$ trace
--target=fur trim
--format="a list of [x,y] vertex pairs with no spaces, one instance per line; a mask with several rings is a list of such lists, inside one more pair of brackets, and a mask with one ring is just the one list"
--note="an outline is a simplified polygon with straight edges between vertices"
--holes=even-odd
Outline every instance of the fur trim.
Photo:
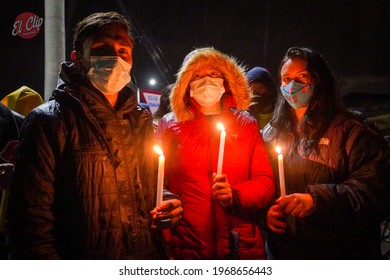
[[189,94],[189,84],[194,72],[203,65],[208,64],[212,64],[223,76],[225,83],[226,92],[231,92],[237,104],[237,108],[240,110],[246,110],[250,105],[252,97],[252,92],[249,87],[245,75],[246,67],[239,64],[236,58],[227,55],[211,47],[206,48],[200,48],[193,51],[187,55],[177,75],[177,79],[170,96],[170,102],[172,110],[178,121],[184,121],[193,119],[193,114],[187,105],[190,99]]

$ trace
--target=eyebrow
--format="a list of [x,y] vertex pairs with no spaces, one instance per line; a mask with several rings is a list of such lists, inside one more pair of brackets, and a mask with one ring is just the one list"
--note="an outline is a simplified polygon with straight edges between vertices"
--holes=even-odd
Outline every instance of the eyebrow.
[[132,47],[133,45],[133,41],[132,43],[131,39],[129,43],[127,40],[119,40],[119,44],[122,46],[128,47]]
[[[91,44],[92,49],[93,48],[97,48],[106,46],[110,45],[106,42],[102,41],[98,41]],[[133,46],[130,41],[130,44],[124,40],[121,40],[118,42],[121,47],[123,47],[132,48]]]
[[[307,69],[302,70],[297,72],[299,74],[305,72],[309,73]],[[285,74],[283,74],[282,77],[291,75],[288,73]]]

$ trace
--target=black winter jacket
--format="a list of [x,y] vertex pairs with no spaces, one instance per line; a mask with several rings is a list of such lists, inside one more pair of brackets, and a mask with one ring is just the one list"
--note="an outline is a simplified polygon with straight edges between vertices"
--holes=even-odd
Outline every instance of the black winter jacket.
[[12,257],[26,259],[156,259],[164,256],[156,245],[157,236],[150,229],[150,212],[155,206],[156,195],[155,186],[155,167],[157,157],[153,151],[153,129],[151,117],[147,110],[138,106],[135,94],[127,86],[120,92],[116,108],[112,108],[103,95],[91,86],[88,80],[77,71],[72,64],[63,63],[60,76],[63,81],[54,92],[51,100],[35,109],[28,117],[23,128],[20,151],[15,168],[15,173],[11,191],[10,213]]
[[[341,113],[335,119],[328,130],[318,143],[320,149],[321,157],[312,153],[307,157],[296,151],[287,152],[291,150],[288,143],[284,146],[285,156],[284,165],[286,193],[310,193],[314,200],[316,207],[313,215],[300,219],[288,219],[291,231],[286,234],[276,234],[270,230],[268,234],[267,244],[273,257],[277,259],[375,259],[380,258],[380,225],[383,220],[390,216],[390,151],[383,137],[360,121],[345,113]],[[272,134],[272,128],[268,124],[263,131],[264,140],[269,146],[271,162],[276,173],[274,178],[278,178],[277,157],[273,143],[269,141]]]

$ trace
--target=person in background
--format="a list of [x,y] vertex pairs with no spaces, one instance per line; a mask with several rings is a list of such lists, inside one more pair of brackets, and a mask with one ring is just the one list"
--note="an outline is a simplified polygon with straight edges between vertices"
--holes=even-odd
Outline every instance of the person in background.
[[34,109],[26,118],[21,135],[21,142],[11,187],[9,219],[11,259],[156,259],[165,258],[163,245],[160,241],[162,227],[175,225],[180,219],[183,211],[180,200],[173,194],[165,192],[162,204],[156,207],[156,180],[157,154],[153,151],[154,135],[151,115],[147,110],[138,106],[136,95],[129,87],[132,64],[133,40],[131,34],[131,23],[123,16],[115,12],[90,14],[75,27],[71,62],[62,63],[59,75],[60,81],[49,101]]
[[40,94],[34,90],[26,86],[23,86],[6,96],[0,102],[14,111],[26,117],[30,111],[36,107],[42,104],[43,100]]
[[[170,191],[179,194],[185,208],[185,214],[179,224],[171,230],[170,252],[173,259],[265,259],[264,241],[256,221],[257,210],[266,207],[275,192],[272,169],[268,159],[268,155],[255,119],[246,110],[251,102],[251,93],[246,80],[243,66],[239,65],[235,58],[227,55],[211,47],[195,49],[187,55],[177,75],[177,80],[171,92],[170,101],[172,111],[162,118],[156,132],[161,141],[166,159],[166,171],[167,187]],[[221,123],[226,133],[222,170],[217,174],[221,131],[217,127],[217,123]]]
[[0,163],[15,163],[16,152],[16,148],[20,135],[21,128],[25,117],[22,115],[12,110],[6,106],[0,103]]
[[270,74],[269,71],[264,68],[260,67],[255,67],[247,72],[246,77],[254,96],[253,99],[253,104],[249,107],[249,111],[257,120],[259,129],[261,129],[271,120],[277,99],[277,88],[276,84]]
[[10,163],[1,163],[0,166],[0,260],[9,259],[9,252],[8,243],[9,237],[7,227],[7,222],[6,218],[7,214],[8,202],[10,183],[12,178],[14,165]]
[[0,259],[9,259],[8,244],[8,238],[7,219],[6,219],[8,204],[9,190],[11,179],[13,172],[21,126],[25,117],[10,109],[6,106],[0,103]]
[[390,200],[389,170],[390,164],[390,150],[383,137],[374,129],[361,120],[361,116],[357,116],[343,109],[338,100],[338,90],[335,78],[323,56],[314,50],[303,47],[291,47],[286,53],[280,65],[281,95],[275,110],[273,118],[263,131],[263,136],[268,146],[272,164],[277,172],[275,145],[280,145],[284,159],[285,188],[287,195],[277,198],[266,214],[266,222],[268,229],[267,244],[270,258],[281,259],[377,259],[381,257],[380,244],[380,223],[389,216]]
[[161,92],[160,103],[159,107],[158,108],[153,115],[153,122],[156,129],[157,127],[159,122],[162,117],[166,114],[170,112],[171,112],[170,103],[169,97],[174,84],[173,83],[164,87]]

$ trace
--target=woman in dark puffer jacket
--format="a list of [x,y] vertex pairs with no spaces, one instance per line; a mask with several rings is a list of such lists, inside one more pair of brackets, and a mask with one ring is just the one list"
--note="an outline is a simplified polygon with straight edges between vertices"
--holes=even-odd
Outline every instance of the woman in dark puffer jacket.
[[380,223],[390,215],[390,179],[389,175],[390,151],[386,142],[381,135],[357,116],[343,110],[337,101],[337,91],[335,79],[325,60],[319,53],[307,48],[294,47],[288,50],[281,64],[280,73],[282,94],[271,121],[263,130],[263,136],[270,148],[271,160],[277,173],[277,155],[274,145],[281,145],[284,156],[286,196],[280,198],[269,208],[266,221],[269,229],[267,243],[271,253],[269,257],[279,259],[380,259]]

